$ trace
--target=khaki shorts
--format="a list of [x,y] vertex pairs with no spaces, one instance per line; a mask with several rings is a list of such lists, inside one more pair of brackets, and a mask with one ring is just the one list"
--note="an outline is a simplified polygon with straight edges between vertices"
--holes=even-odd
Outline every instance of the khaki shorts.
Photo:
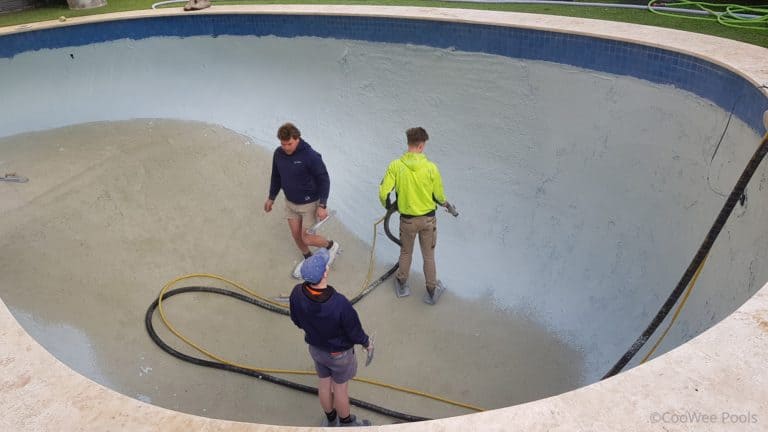
[[316,212],[318,207],[319,201],[316,201],[304,204],[296,204],[286,200],[285,203],[285,217],[288,219],[302,219],[302,228],[307,229],[313,226],[316,222]]

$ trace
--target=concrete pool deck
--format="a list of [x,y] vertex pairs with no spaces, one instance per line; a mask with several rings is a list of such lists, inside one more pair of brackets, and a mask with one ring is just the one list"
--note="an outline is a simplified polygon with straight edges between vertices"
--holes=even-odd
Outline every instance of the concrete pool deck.
[[[724,321],[682,346],[644,365],[606,381],[554,397],[490,412],[410,425],[386,426],[392,430],[664,430],[761,430],[768,414],[768,392],[765,387],[768,376],[763,367],[768,348],[768,291],[764,288]],[[0,311],[2,383],[3,407],[6,414],[0,422],[3,430],[260,430],[297,430],[310,429],[249,424],[202,418],[163,409],[128,398],[94,383],[68,369],[28,336],[4,306]],[[768,50],[742,43],[666,29],[561,17],[447,9],[283,6],[216,7],[204,13],[290,13],[391,16],[489,23],[592,35],[648,44],[699,56],[739,73],[758,85],[768,84],[768,59]],[[146,11],[73,19],[64,24],[128,18],[180,14],[175,10]],[[62,24],[54,22],[21,26],[30,30]],[[14,28],[0,29],[0,35],[18,30]]]

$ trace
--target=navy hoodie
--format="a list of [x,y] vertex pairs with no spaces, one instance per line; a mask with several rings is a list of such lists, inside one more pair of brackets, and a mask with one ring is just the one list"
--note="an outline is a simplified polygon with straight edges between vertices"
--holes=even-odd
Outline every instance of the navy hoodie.
[[293,154],[287,155],[279,146],[274,152],[269,196],[269,200],[274,200],[282,187],[287,200],[296,204],[303,204],[318,201],[322,204],[326,204],[329,195],[330,183],[328,172],[320,154],[313,149],[308,143],[301,138]]
[[358,315],[347,298],[328,285],[319,295],[315,295],[307,289],[307,283],[295,285],[290,297],[290,317],[296,326],[304,330],[305,334],[305,341],[309,344],[327,352],[341,352],[347,350],[358,344],[368,347],[369,338],[364,331],[360,322]]

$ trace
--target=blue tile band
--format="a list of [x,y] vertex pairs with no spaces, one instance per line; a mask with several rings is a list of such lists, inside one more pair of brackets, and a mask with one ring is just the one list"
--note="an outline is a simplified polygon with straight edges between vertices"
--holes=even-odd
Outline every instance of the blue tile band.
[[241,35],[290,37],[305,36],[420,45],[500,55],[515,58],[548,61],[614,74],[630,76],[686,90],[712,102],[726,111],[734,110],[734,114],[758,133],[762,133],[762,113],[768,109],[768,98],[757,88],[742,77],[722,67],[696,57],[653,47],[594,37],[500,26],[407,19],[367,17],[285,15],[233,14],[229,15],[194,15],[120,20],[12,34],[0,38],[0,58],[8,58],[27,51],[85,45],[121,39],[140,39],[162,36],[183,37],[196,36]]

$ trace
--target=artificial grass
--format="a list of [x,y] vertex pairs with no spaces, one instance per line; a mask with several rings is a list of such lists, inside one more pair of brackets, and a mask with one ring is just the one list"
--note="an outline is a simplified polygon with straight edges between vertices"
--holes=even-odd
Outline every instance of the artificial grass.
[[[741,29],[724,26],[712,21],[705,21],[663,16],[642,10],[623,9],[561,5],[533,5],[478,3],[462,3],[427,0],[326,0],[270,1],[246,0],[245,1],[215,2],[215,4],[332,4],[409,6],[459,8],[547,14],[616,21],[663,27],[712,35],[744,42],[768,48],[768,29],[764,30]],[[61,16],[72,17],[142,9],[150,9],[155,0],[108,0],[108,5],[100,8],[74,11],[69,9],[65,4],[45,7],[0,15],[0,27],[18,25],[32,22],[56,19]]]

